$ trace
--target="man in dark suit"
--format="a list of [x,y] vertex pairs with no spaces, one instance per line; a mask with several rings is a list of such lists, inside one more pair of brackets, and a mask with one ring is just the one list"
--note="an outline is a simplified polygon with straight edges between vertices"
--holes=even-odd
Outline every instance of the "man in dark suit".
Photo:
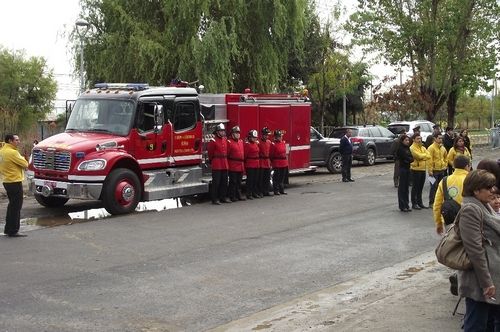
[[340,144],[339,151],[342,157],[342,182],[354,182],[351,176],[352,157],[353,147],[351,140],[352,133],[352,129],[347,129],[345,134],[340,140]]

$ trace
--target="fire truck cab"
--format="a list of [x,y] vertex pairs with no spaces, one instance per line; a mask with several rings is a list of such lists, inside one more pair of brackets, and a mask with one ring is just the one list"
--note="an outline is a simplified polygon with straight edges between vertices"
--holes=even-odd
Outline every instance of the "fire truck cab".
[[132,212],[139,202],[198,194],[208,192],[211,178],[209,163],[207,159],[206,146],[217,123],[225,123],[228,129],[235,125],[241,126],[243,135],[252,129],[260,130],[263,126],[284,131],[284,138],[289,144],[289,162],[291,171],[309,170],[309,148],[310,104],[302,97],[293,95],[225,94],[198,94],[196,89],[183,86],[151,87],[146,84],[114,84],[102,83],[80,95],[71,110],[65,131],[41,141],[32,151],[27,176],[30,190],[41,205],[52,207],[64,205],[70,198],[101,200],[106,210],[112,214],[122,214]]

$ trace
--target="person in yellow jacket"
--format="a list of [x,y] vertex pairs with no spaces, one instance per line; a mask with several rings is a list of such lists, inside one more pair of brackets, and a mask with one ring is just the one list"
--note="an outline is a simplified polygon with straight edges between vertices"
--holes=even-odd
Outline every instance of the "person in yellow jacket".
[[464,155],[469,157],[469,159],[472,159],[471,153],[465,145],[465,141],[464,141],[463,137],[459,136],[455,138],[453,147],[448,151],[448,158],[447,156],[449,166],[453,168],[453,162],[457,155]]
[[413,135],[413,144],[409,147],[414,160],[410,165],[410,169],[412,178],[412,182],[411,197],[412,208],[415,210],[419,210],[423,208],[427,209],[428,207],[423,204],[422,199],[422,193],[425,182],[426,177],[427,161],[431,158],[428,152],[422,143],[422,137],[418,134]]
[[[461,205],[462,202],[462,192],[464,180],[471,168],[471,162],[469,157],[464,155],[460,155],[455,158],[453,166],[455,170],[453,174],[447,177],[447,187],[449,196]],[[436,231],[439,235],[443,234],[445,229],[444,224],[444,220],[441,214],[441,208],[445,198],[444,196],[443,181],[441,181],[438,186],[435,197],[433,208],[433,214],[436,227]]]
[[3,185],[7,193],[9,202],[6,213],[6,221],[4,230],[4,234],[10,237],[21,237],[27,235],[19,233],[20,223],[20,213],[23,202],[23,187],[22,182],[24,179],[24,169],[28,167],[28,163],[25,158],[21,155],[17,149],[20,143],[18,135],[8,134],[5,137],[5,144],[0,150],[0,174],[3,179]]
[[430,158],[428,164],[428,175],[435,180],[431,185],[429,192],[429,206],[433,206],[436,191],[439,183],[446,174],[448,165],[446,148],[442,145],[443,137],[441,133],[433,134],[433,143],[429,146],[427,150],[430,154]]

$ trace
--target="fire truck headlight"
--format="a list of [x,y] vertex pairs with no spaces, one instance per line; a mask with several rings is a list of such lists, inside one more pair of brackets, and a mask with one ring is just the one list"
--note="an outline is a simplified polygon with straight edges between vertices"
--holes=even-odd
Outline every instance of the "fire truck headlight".
[[106,161],[102,159],[93,159],[95,160],[91,160],[85,161],[79,164],[78,169],[78,170],[87,171],[101,170],[105,168],[106,166]]

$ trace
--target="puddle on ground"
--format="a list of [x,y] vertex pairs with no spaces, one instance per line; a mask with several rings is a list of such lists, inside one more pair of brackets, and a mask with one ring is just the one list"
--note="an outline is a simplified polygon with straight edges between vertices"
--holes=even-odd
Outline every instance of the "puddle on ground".
[[[96,209],[90,209],[82,211],[72,212],[65,215],[55,216],[50,216],[31,218],[27,218],[21,219],[21,231],[28,231],[42,228],[59,226],[64,225],[70,225],[75,223],[79,223],[108,218],[113,217],[103,208],[98,208]],[[173,199],[168,199],[153,201],[139,203],[136,209],[136,213],[140,213],[148,211],[161,211],[179,208],[183,206],[188,206],[194,203],[190,200],[185,198],[171,198]]]

